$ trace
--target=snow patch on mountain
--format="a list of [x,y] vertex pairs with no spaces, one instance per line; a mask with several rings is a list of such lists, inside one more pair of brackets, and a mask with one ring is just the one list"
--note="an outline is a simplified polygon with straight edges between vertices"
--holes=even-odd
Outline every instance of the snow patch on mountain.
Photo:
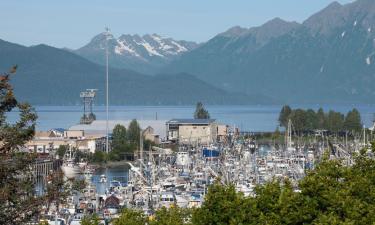
[[116,45],[114,50],[116,54],[122,55],[122,54],[126,52],[137,57],[141,57],[136,51],[129,46],[128,46],[126,42],[124,41],[117,40],[118,45]]

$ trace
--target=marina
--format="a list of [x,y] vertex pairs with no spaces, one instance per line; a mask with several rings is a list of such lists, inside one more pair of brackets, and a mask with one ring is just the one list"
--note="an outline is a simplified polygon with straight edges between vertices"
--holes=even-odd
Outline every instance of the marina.
[[[316,137],[314,141],[306,143],[300,142],[292,136],[292,132],[286,132],[285,145],[259,144],[254,137],[231,134],[227,137],[226,141],[208,145],[178,145],[178,149],[174,151],[167,148],[154,147],[149,150],[140,150],[136,152],[136,161],[126,162],[121,166],[105,167],[99,167],[88,164],[81,164],[81,170],[65,170],[65,175],[73,176],[86,181],[86,187],[81,191],[69,197],[66,204],[61,204],[57,213],[52,211],[46,214],[44,218],[50,218],[50,224],[57,219],[63,221],[67,224],[78,224],[86,216],[94,214],[98,215],[103,224],[119,217],[121,210],[126,208],[140,210],[146,215],[151,216],[158,209],[164,207],[169,208],[175,206],[182,208],[193,208],[200,207],[204,202],[205,196],[210,185],[217,183],[225,185],[234,185],[236,191],[241,192],[246,196],[254,196],[255,187],[276,180],[283,180],[288,179],[291,183],[295,192],[299,192],[298,183],[305,175],[307,171],[312,170],[322,158],[328,148],[332,150],[328,153],[330,158],[342,158],[350,166],[352,154],[367,145],[359,140],[344,144],[339,142],[335,143],[326,141],[324,136]],[[71,153],[67,153],[66,158],[69,159]]]

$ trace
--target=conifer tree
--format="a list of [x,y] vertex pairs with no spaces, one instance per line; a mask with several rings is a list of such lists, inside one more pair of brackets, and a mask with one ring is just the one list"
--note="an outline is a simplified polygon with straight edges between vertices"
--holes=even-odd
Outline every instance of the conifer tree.
[[210,115],[208,111],[205,108],[202,102],[198,102],[196,106],[196,109],[194,114],[194,118],[197,119],[210,119]]

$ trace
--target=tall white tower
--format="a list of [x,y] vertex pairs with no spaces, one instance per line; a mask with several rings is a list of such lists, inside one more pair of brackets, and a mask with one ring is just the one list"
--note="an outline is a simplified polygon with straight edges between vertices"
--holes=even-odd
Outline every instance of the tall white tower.
[[106,36],[106,153],[110,152],[109,151],[109,112],[109,73],[108,66],[109,68],[108,61],[108,57],[109,53],[108,48],[108,42],[110,34],[109,29],[108,27],[105,28],[106,32],[105,34]]

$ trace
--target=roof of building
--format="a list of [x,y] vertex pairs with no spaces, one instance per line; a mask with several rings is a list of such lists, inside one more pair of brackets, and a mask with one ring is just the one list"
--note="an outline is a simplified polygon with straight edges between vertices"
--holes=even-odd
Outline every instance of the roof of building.
[[[105,135],[106,131],[106,121],[104,120],[97,120],[92,122],[92,123],[87,125],[83,124],[74,125],[69,128],[69,130],[82,130],[85,132],[85,136],[96,135]],[[166,137],[166,120],[137,120],[140,126],[143,130],[150,126],[154,129],[154,133],[160,137],[162,139]],[[113,128],[118,124],[122,125],[128,128],[129,124],[130,124],[131,120],[109,120],[108,123],[109,133],[112,133]]]
[[61,128],[54,128],[50,130],[53,131],[57,131],[63,133],[65,133],[63,132],[67,129]]
[[215,122],[217,120],[213,119],[173,119],[169,121],[168,120],[167,124],[210,124]]

